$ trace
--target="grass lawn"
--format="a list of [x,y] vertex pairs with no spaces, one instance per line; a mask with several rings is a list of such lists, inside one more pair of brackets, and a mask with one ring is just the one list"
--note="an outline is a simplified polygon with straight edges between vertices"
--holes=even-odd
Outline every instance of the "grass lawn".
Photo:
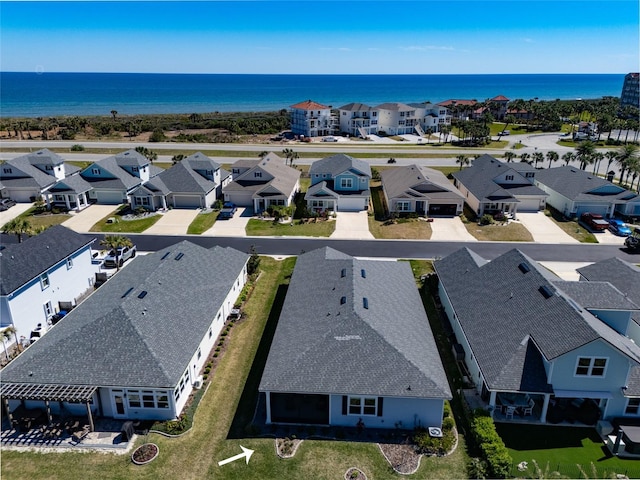
[[[123,233],[141,233],[156,223],[161,217],[161,215],[152,215],[139,219],[127,221],[122,219],[121,212],[128,210],[128,205],[125,205],[116,212],[108,215],[92,226],[90,230],[92,232]],[[112,217],[116,218],[116,223],[107,223],[107,220]]]
[[398,219],[396,224],[385,225],[385,221],[376,220],[373,216],[368,216],[369,230],[376,239],[430,239],[432,232],[430,223],[416,219]]
[[319,221],[316,223],[307,223],[301,224],[299,220],[295,220],[291,223],[281,224],[275,224],[271,221],[252,219],[248,222],[245,233],[249,236],[299,236],[322,237],[327,237],[331,235],[335,229],[335,221],[331,220],[325,221]]
[[194,220],[192,221],[187,230],[187,234],[201,234],[211,228],[215,222],[218,216],[219,211],[214,211],[207,213],[202,213],[198,214]]
[[551,207],[547,207],[546,214],[566,233],[580,242],[585,243],[598,243],[595,236],[576,221],[567,219],[559,212]]
[[[516,465],[523,461],[528,462],[528,469],[523,472],[514,471],[513,474],[523,478],[549,478],[558,477],[553,472],[558,472],[566,478],[615,478],[615,474],[626,473],[628,478],[640,478],[640,462],[633,460],[626,460],[611,456],[593,428],[532,425],[520,425],[497,423],[496,427]],[[544,476],[535,470],[534,459]],[[586,476],[580,470],[576,465],[580,465]]]
[[474,222],[470,222],[464,224],[468,232],[478,240],[481,241],[533,241],[533,237],[530,233],[522,224],[514,222],[504,225],[487,225],[481,226]]
[[38,228],[42,227],[47,228],[51,226],[60,224],[71,218],[71,214],[50,214],[34,215],[36,208],[32,207],[20,215],[19,218],[23,218],[27,220],[33,228]]

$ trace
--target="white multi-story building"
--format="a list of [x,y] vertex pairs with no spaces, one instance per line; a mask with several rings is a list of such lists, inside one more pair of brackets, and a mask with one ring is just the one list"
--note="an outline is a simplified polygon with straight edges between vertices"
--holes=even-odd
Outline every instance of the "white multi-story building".
[[290,106],[291,120],[291,129],[293,134],[309,137],[315,137],[335,134],[339,123],[336,118],[332,115],[330,107],[318,103],[311,100],[307,100]]

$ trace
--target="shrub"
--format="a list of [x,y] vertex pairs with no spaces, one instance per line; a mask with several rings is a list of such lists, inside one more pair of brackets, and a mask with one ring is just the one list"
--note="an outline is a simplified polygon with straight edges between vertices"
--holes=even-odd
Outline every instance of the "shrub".
[[494,219],[492,215],[488,214],[484,214],[481,218],[479,222],[480,225],[490,225],[494,223]]
[[219,356],[219,353],[217,352],[213,354],[213,357],[216,358]]
[[497,212],[499,213],[494,214],[493,219],[494,217],[494,220],[499,222],[503,222],[506,220],[506,216],[501,212]]
[[447,417],[443,419],[442,426],[443,430],[448,431],[448,430],[452,430],[455,426],[455,420],[451,417]]
[[483,459],[486,464],[486,474],[491,478],[506,478],[509,476],[512,459],[509,454],[504,443],[496,431],[494,422],[486,411],[476,410],[471,424],[471,428],[473,433],[473,438],[482,454]]
[[154,130],[149,139],[150,142],[161,142],[165,140],[166,140],[166,135],[165,137],[163,130],[160,128],[158,128]]

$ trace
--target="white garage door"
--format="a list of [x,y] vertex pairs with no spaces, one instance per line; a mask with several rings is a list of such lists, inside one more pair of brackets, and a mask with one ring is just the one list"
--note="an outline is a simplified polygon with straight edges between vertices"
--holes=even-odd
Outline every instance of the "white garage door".
[[96,191],[96,200],[98,204],[115,205],[123,203],[123,197],[122,192],[118,191]]
[[225,193],[224,196],[225,201],[234,202],[237,206],[248,207],[253,207],[253,203],[252,192],[247,193],[237,192],[233,192],[229,193]]
[[38,197],[40,194],[39,190],[18,190],[12,189],[5,192],[5,197],[11,198],[13,200],[17,202],[32,202],[34,197]]
[[520,200],[520,203],[518,203],[517,211],[522,212],[535,212],[540,210],[540,198],[524,198],[518,197],[518,200]]
[[364,198],[360,197],[349,197],[343,198],[345,197],[338,199],[338,211],[361,211],[365,209],[365,202]]
[[202,205],[201,197],[192,195],[173,195],[173,208],[200,208]]

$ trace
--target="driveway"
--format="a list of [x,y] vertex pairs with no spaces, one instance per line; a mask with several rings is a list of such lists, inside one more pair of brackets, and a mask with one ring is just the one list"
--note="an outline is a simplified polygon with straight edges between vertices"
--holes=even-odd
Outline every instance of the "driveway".
[[563,243],[579,243],[578,241],[566,233],[548,217],[542,212],[525,212],[523,213],[517,212],[517,218],[531,234],[535,242],[540,243],[552,243],[556,244]]
[[121,206],[117,205],[105,205],[93,204],[79,212],[72,212],[72,217],[61,224],[66,227],[77,232],[82,233],[89,232],[91,227],[100,220],[116,210]]
[[175,235],[182,235],[186,234],[188,228],[191,223],[201,211],[200,209],[172,209],[161,214],[161,218],[153,225],[144,232],[150,234]]
[[32,203],[17,203],[17,204],[5,211],[0,211],[0,227],[6,223],[12,220],[20,215],[25,212],[35,204]]
[[434,220],[431,224],[432,230],[431,240],[440,241],[458,241],[475,242],[478,240],[469,233],[459,217],[450,218],[434,218]]
[[600,232],[593,232],[594,236],[599,244],[617,245],[624,246],[625,237],[617,236],[608,230]]
[[370,233],[368,223],[368,215],[367,211],[363,211],[359,212],[336,212],[336,224],[334,232],[330,236],[330,238],[347,239],[374,239],[373,235]]
[[246,227],[253,214],[253,209],[248,207],[239,207],[236,213],[232,218],[225,220],[217,220],[211,228],[203,233],[201,234],[204,236],[239,237],[246,237]]

